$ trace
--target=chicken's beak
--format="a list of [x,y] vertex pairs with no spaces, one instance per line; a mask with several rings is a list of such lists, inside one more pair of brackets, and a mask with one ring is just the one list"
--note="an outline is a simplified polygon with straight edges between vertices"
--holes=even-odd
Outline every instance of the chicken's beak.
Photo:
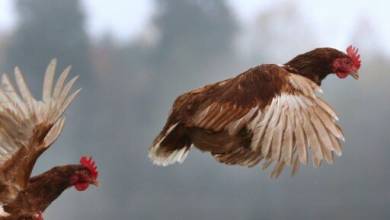
[[94,180],[91,184],[97,187],[99,187],[99,183],[98,180]]
[[358,80],[359,79],[359,75],[357,71],[355,72],[350,73],[350,74],[354,79]]

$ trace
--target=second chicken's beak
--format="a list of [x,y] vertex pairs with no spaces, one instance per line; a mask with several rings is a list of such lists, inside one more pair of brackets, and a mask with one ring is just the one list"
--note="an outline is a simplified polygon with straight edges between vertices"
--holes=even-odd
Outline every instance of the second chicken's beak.
[[98,180],[94,180],[91,184],[97,187],[99,186],[99,184]]
[[355,79],[358,80],[359,79],[359,75],[358,72],[353,72],[349,74]]

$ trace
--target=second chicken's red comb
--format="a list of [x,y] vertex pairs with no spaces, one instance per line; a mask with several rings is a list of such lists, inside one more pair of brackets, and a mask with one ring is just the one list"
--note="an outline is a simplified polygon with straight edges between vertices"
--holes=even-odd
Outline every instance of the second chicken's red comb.
[[82,165],[88,169],[91,173],[94,178],[97,178],[99,173],[98,172],[97,167],[95,161],[91,158],[93,157],[84,156],[82,157],[81,157],[80,161],[81,165]]
[[346,50],[347,51],[347,55],[351,58],[353,63],[355,67],[355,68],[359,69],[361,65],[361,61],[360,56],[358,52],[358,49],[357,48],[352,46],[351,44]]

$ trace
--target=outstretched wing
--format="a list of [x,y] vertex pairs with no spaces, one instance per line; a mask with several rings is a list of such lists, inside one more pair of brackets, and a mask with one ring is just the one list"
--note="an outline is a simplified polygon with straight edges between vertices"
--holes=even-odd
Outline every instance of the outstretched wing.
[[[192,100],[183,101],[177,100],[177,104],[186,103],[183,107],[174,109],[172,120],[176,119],[189,127],[195,127],[210,130],[215,132],[226,131],[233,135],[237,135],[244,127],[250,135],[250,148],[254,154],[258,155],[259,159],[265,161],[263,167],[267,167],[273,162],[277,163],[271,176],[277,177],[286,165],[293,166],[293,172],[297,171],[300,163],[307,164],[308,152],[312,151],[312,158],[315,165],[319,166],[321,161],[324,160],[330,163],[333,161],[333,153],[341,155],[341,145],[339,141],[344,139],[342,132],[336,122],[337,116],[330,106],[323,101],[317,94],[322,89],[309,79],[299,75],[290,73],[285,69],[276,65],[262,65],[251,69],[223,83],[215,84],[198,95],[189,96]],[[239,154],[232,150],[232,155],[220,154],[215,155],[216,159],[223,162],[235,161],[234,156]],[[248,164],[258,160],[250,155]],[[246,161],[239,160],[242,165]]]
[[288,77],[289,83],[293,89],[292,91],[286,91],[282,90],[280,94],[273,98],[272,102],[260,112],[248,123],[248,127],[253,133],[251,148],[256,151],[261,151],[261,154],[265,161],[262,168],[267,168],[271,163],[276,162],[275,167],[271,174],[272,177],[278,177],[286,165],[292,166],[292,170],[293,174],[298,171],[300,163],[307,165],[308,158],[311,151],[311,156],[314,166],[319,167],[322,159],[331,164],[334,159],[334,153],[339,156],[342,154],[341,141],[345,140],[341,129],[337,124],[338,117],[331,107],[324,101],[316,95],[316,91],[321,91],[317,85],[310,80],[300,75],[290,74]]
[[[56,60],[52,60],[47,68],[44,79],[43,88],[42,100],[36,100],[31,93],[20,70],[15,67],[15,76],[16,86],[13,85],[5,73],[2,77],[2,84],[0,88],[0,185],[6,185],[14,190],[7,196],[12,196],[26,186],[34,165],[37,159],[56,139],[60,134],[64,125],[64,118],[63,113],[79,92],[80,89],[72,93],[71,92],[72,87],[78,77],[77,76],[67,82],[67,77],[70,71],[70,67],[65,69],[54,84],[55,71],[56,67]],[[0,195],[5,197],[8,195]]]

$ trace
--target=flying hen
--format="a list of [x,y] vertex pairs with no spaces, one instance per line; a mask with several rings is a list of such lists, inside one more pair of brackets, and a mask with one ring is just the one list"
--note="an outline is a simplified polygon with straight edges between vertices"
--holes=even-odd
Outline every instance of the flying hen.
[[328,74],[335,73],[341,80],[349,75],[358,80],[358,71],[361,65],[360,56],[356,48],[349,46],[345,53],[334,48],[318,48],[297,56],[283,65],[265,64],[256,66],[232,78],[199,88],[180,95],[175,101],[170,114],[164,127],[149,150],[149,156],[155,164],[164,166],[184,161],[192,145],[202,151],[208,152],[219,162],[231,165],[238,165],[251,167],[263,161],[263,170],[274,163],[275,165],[270,177],[278,177],[286,165],[292,167],[292,174],[296,173],[301,163],[307,165],[310,156],[315,166],[319,168],[322,159],[331,164],[334,160],[334,154],[340,156],[342,152],[341,143],[344,139],[342,131],[337,123],[338,117],[332,108],[316,94],[322,93],[320,86],[322,81]]
[[15,74],[16,88],[5,73],[2,77],[0,89],[0,220],[21,220],[25,219],[42,220],[42,214],[48,206],[53,201],[67,188],[73,186],[79,191],[85,191],[90,184],[97,185],[98,172],[95,162],[89,157],[82,157],[79,164],[56,167],[38,176],[30,177],[34,166],[39,156],[49,148],[59,136],[63,128],[65,119],[64,112],[78,94],[81,89],[71,93],[72,88],[78,77],[67,81],[67,77],[70,71],[70,67],[65,69],[54,84],[56,60],[53,60],[47,68],[44,80],[42,100],[36,100],[32,95],[19,69],[15,67]]

